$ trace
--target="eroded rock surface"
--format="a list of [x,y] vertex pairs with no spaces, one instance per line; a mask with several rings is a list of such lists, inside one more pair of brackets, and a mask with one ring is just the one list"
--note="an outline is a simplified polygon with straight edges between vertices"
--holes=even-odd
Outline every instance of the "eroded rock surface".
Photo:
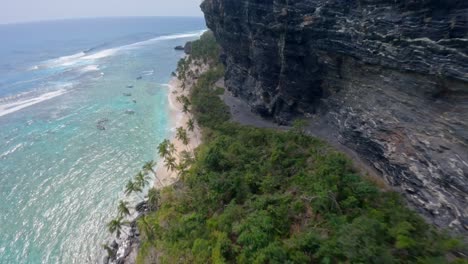
[[226,65],[226,87],[234,94],[245,100],[255,112],[284,124],[296,116],[312,116],[331,131],[336,131],[336,138],[343,144],[353,149],[379,171],[388,182],[399,189],[416,209],[438,226],[449,227],[458,232],[468,233],[468,1],[458,0],[347,0],[205,0],[202,6],[209,28],[213,30],[224,52],[222,59]]

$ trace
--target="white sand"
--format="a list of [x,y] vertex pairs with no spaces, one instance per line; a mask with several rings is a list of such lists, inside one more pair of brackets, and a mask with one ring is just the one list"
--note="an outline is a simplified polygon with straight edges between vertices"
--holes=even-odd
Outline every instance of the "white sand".
[[[191,117],[191,113],[183,114],[183,104],[177,101],[177,97],[181,95],[189,96],[189,92],[193,85],[188,85],[184,91],[182,88],[182,82],[175,77],[173,77],[169,83],[169,90],[168,97],[170,109],[171,130],[173,133],[171,140],[175,147],[177,152],[179,153],[183,151],[193,151],[201,142],[201,135],[200,130],[197,124],[195,124],[193,132],[187,130],[187,122]],[[156,173],[160,181],[162,182],[162,186],[158,179],[155,179],[155,187],[160,188],[169,185],[177,181],[178,177],[177,172],[172,172],[165,168],[163,159],[161,157],[156,168]],[[177,127],[184,127],[187,131],[189,138],[189,143],[187,147],[180,140],[176,139],[175,135]],[[179,162],[178,158],[176,155],[177,163]]]

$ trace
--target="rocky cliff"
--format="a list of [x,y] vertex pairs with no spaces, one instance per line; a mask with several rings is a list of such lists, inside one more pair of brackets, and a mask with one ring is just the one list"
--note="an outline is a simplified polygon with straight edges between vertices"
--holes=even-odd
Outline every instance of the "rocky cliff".
[[388,182],[404,193],[411,205],[437,225],[468,234],[468,1],[461,0],[206,0],[201,4],[208,24],[225,52],[222,58],[226,66],[225,86],[235,95],[247,101],[253,111],[284,124],[297,116],[306,116],[327,129],[341,143],[352,149],[379,171]]

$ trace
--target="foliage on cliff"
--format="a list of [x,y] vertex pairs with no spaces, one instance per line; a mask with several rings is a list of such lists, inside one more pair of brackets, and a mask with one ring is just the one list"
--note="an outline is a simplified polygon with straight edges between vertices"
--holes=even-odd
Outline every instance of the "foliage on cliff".
[[[441,234],[428,225],[418,216],[405,207],[397,194],[380,190],[357,173],[348,159],[319,140],[304,135],[299,126],[287,133],[238,125],[230,122],[228,111],[219,97],[219,90],[213,85],[223,73],[220,65],[214,65],[211,71],[201,76],[192,91],[192,111],[204,131],[204,143],[198,148],[190,169],[182,173],[179,183],[162,191],[158,210],[145,218],[143,240],[138,259],[139,263],[447,263],[446,252],[460,246],[458,241]],[[454,260],[458,263],[467,263],[460,260]],[[203,40],[195,45],[203,45]]]

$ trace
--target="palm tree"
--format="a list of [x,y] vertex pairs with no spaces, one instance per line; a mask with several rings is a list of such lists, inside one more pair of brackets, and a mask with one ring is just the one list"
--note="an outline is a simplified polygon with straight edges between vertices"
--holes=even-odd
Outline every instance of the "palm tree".
[[169,145],[170,145],[170,141],[168,139],[164,139],[158,146],[158,154],[162,157],[164,158],[170,154]]
[[157,163],[153,161],[149,161],[144,164],[143,169],[146,172],[152,172],[154,176],[159,182],[162,187],[164,185],[157,175],[155,170],[153,169],[156,165]]
[[148,192],[148,201],[147,203],[150,210],[151,211],[155,211],[159,207],[160,197],[160,191],[154,188],[150,188]]
[[168,146],[169,154],[176,154],[177,156],[175,145],[171,142],[169,142]]
[[176,164],[176,160],[175,157],[169,156],[170,157],[166,157],[165,161],[165,165],[168,170],[172,171],[176,170],[177,166]]
[[182,142],[186,147],[189,143],[189,137],[188,139],[187,131],[182,127],[178,127],[177,130],[176,137],[177,139],[182,141]]
[[189,105],[184,103],[183,106],[182,112],[186,114],[190,111],[189,106]]
[[114,259],[115,257],[115,252],[112,248],[107,245],[109,244],[103,244],[101,245],[104,250],[106,250],[107,254],[110,259]]
[[177,167],[179,172],[179,176],[182,177],[184,176],[182,175],[186,172],[190,165],[193,161],[193,157],[191,152],[187,151],[182,151],[180,161]]
[[141,231],[146,235],[149,240],[151,240],[153,239],[155,234],[153,226],[148,222],[148,216],[145,215],[138,220],[138,225]]
[[130,180],[129,180],[126,186],[125,193],[128,196],[132,194],[130,193],[134,193],[136,194],[143,200],[137,193],[142,192],[142,190],[139,185],[134,182]]
[[135,177],[134,179],[134,183],[141,189],[143,190],[149,183],[148,177],[147,174],[144,173],[140,171]]
[[192,162],[193,162],[194,159],[192,153],[188,151],[182,151],[181,154],[181,163],[185,163],[188,164]]
[[187,124],[187,129],[191,132],[193,132],[195,127],[194,121],[193,118],[191,118],[187,121],[186,126]]
[[121,232],[123,232],[128,235],[123,229],[123,226],[127,224],[127,223],[123,221],[123,216],[122,218],[121,216],[117,218],[112,220],[107,224],[108,230],[111,234],[116,233],[117,237],[120,237]]
[[122,201],[123,200],[119,201],[118,209],[118,213],[120,217],[122,217],[130,215],[130,211],[128,207],[128,202]]

